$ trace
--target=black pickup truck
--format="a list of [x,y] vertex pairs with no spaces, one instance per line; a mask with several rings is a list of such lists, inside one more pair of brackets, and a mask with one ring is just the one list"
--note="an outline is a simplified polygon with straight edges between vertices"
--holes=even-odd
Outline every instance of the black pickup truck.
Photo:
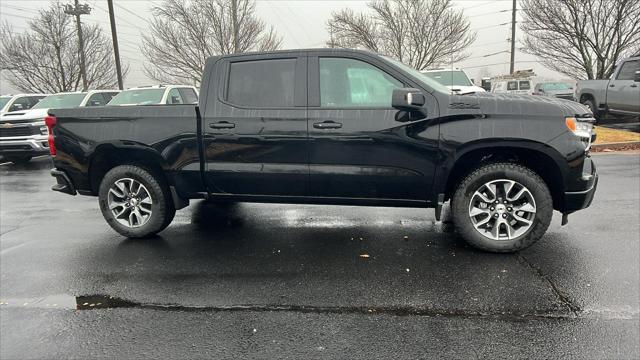
[[119,234],[134,238],[154,235],[169,225],[177,209],[187,206],[190,198],[229,201],[388,206],[435,208],[439,220],[443,204],[451,199],[451,212],[456,229],[469,243],[484,250],[500,252],[518,251],[537,241],[547,229],[554,209],[562,212],[564,224],[568,214],[591,205],[597,183],[597,173],[588,153],[593,137],[593,115],[582,104],[554,98],[485,93],[453,95],[450,90],[400,62],[377,54],[354,50],[316,49],[212,57],[206,63],[198,105],[100,107],[50,110],[46,121],[55,168],[51,171],[57,182],[52,189],[64,193],[97,196],[104,218]]

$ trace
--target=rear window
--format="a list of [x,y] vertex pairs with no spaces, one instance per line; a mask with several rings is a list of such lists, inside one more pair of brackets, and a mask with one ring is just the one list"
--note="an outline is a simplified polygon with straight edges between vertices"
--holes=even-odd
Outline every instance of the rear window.
[[509,81],[507,84],[507,90],[518,90],[518,82],[516,81]]
[[78,93],[74,94],[63,94],[51,95],[43,99],[34,106],[33,105],[32,109],[65,108],[78,107],[82,102],[86,95],[86,93]]
[[531,88],[531,86],[530,81],[519,81],[519,89],[522,90],[530,90]]
[[139,105],[160,104],[164,94],[165,89],[134,89],[123,91],[117,95],[112,98],[108,105]]
[[181,95],[184,102],[185,103],[189,104],[193,104],[198,103],[198,98],[196,92],[191,88],[180,88],[179,91]]
[[248,107],[269,108],[294,107],[294,97],[295,73],[296,59],[270,59],[268,60],[263,60],[236,62],[230,64],[227,97],[227,101],[233,104]]

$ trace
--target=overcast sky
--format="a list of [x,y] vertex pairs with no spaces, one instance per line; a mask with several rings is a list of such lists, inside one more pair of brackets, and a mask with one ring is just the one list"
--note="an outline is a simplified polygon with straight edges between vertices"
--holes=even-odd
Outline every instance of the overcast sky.
[[[477,31],[477,40],[468,50],[471,54],[470,58],[462,62],[448,65],[465,69],[470,77],[480,77],[486,70],[492,75],[506,74],[509,70],[509,45],[507,40],[510,36],[511,0],[454,0],[454,6],[463,9],[465,14],[470,19],[472,29]],[[283,48],[298,48],[323,47],[328,38],[326,24],[333,11],[347,7],[352,8],[357,11],[367,11],[367,0],[330,1],[326,0],[258,0],[256,5],[257,15],[267,23],[273,26],[283,38]],[[146,21],[151,18],[151,8],[161,4],[162,0],[114,0],[116,18],[122,61],[130,65],[130,71],[125,81],[125,87],[154,84],[143,72],[144,59],[139,49],[142,40],[141,33],[148,31],[149,27]],[[49,6],[52,1],[44,0],[0,0],[0,20],[9,22],[17,32],[26,30],[28,21],[36,17],[39,9]],[[82,3],[88,3],[92,8],[91,14],[82,17],[83,22],[100,24],[107,35],[111,35],[106,0],[81,0]],[[564,76],[547,69],[537,62],[535,57],[516,51],[516,69],[534,69],[537,74],[544,78],[559,79]],[[0,94],[16,92],[3,77],[0,84]],[[501,52],[506,52],[486,57],[485,55]],[[521,39],[520,33],[515,38]],[[69,0],[61,3],[73,2]]]

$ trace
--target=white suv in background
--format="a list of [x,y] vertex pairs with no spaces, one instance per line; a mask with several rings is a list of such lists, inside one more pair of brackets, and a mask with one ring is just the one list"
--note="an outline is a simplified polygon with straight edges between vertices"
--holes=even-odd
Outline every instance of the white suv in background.
[[38,103],[42,99],[49,95],[47,94],[19,94],[15,95],[6,95],[0,96],[0,115],[9,112],[15,111],[26,110],[30,109]]
[[430,69],[419,71],[424,75],[451,89],[452,93],[461,95],[482,92],[486,92],[486,90],[481,87],[474,85],[465,72],[459,69],[448,69],[440,68],[438,69]]
[[120,90],[92,90],[87,92],[76,92],[60,93],[47,96],[29,110],[9,112],[0,116],[0,154],[4,161],[9,161],[15,163],[24,163],[29,161],[32,157],[49,153],[48,144],[48,132],[44,122],[44,118],[50,108],[64,108],[79,107],[102,106],[109,102],[113,96],[117,94]]
[[112,99],[108,106],[141,105],[179,104],[197,104],[198,100],[198,92],[196,88],[192,86],[178,85],[157,85],[153,86],[146,86],[130,88],[123,91]]

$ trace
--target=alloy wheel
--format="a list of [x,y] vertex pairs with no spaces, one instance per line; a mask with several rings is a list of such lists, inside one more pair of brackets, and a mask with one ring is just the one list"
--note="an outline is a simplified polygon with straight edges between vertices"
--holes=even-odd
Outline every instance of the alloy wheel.
[[485,183],[476,190],[471,198],[469,205],[469,216],[474,227],[480,234],[493,240],[509,240],[514,239],[526,233],[533,225],[536,213],[536,205],[532,193],[523,185],[515,181],[506,179],[500,179]]

